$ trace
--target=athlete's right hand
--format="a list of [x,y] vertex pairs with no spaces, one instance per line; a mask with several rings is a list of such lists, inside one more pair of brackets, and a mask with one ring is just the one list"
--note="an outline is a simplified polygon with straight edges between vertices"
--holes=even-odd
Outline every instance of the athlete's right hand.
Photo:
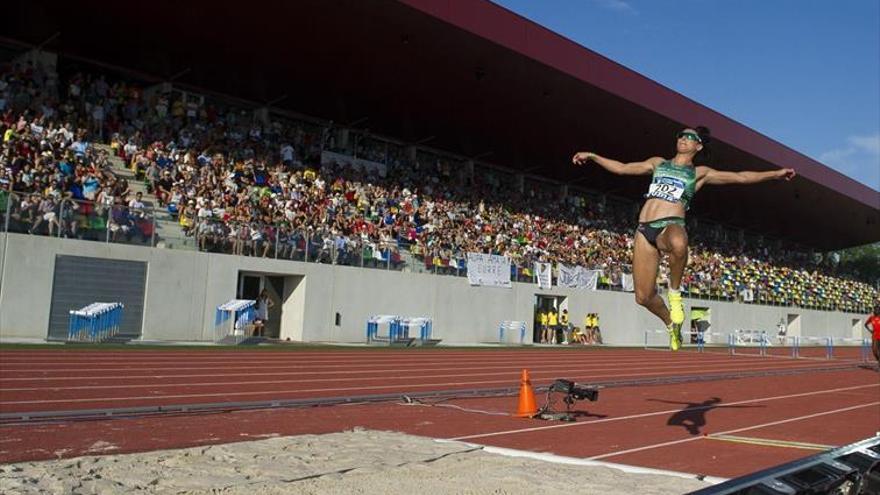
[[587,163],[591,158],[595,156],[592,152],[577,152],[572,158],[572,163],[575,165],[582,165]]

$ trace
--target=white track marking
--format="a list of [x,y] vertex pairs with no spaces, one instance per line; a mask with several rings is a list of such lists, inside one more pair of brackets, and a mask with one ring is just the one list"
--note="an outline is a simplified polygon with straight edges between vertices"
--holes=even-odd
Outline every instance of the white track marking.
[[[660,411],[617,417],[599,419],[591,421],[568,423],[487,433],[469,435],[451,438],[448,440],[464,440],[548,430],[562,428],[581,427],[604,423],[669,414],[684,411],[680,409],[669,409]],[[684,409],[688,411],[693,411],[716,408],[726,406],[765,402],[832,393],[869,388],[880,388],[880,384],[870,384],[807,392],[758,398],[706,406],[700,406]]]
[[[791,418],[740,428],[725,431],[716,433],[710,436],[726,435],[778,425],[793,422],[834,414],[880,405],[880,401],[875,401],[870,403],[858,405]],[[701,436],[694,436],[683,439],[660,443],[593,456],[588,458],[590,460],[597,460],[637,452],[699,440],[705,438]]]
[[[450,366],[449,362],[420,362],[409,365],[401,365],[397,363],[358,365],[331,365],[327,366],[313,365],[308,366],[294,365],[278,365],[282,363],[254,363],[269,370],[297,370],[301,373],[350,373],[354,370],[366,372],[419,371],[429,369],[448,369],[453,370],[476,369],[519,369],[533,367],[548,368],[546,361],[540,364],[534,363],[513,364],[505,362],[495,364],[477,361],[473,364],[491,364],[487,366],[475,366],[471,367],[461,366],[465,363],[449,368],[434,368],[434,366]],[[0,372],[26,374],[69,373],[64,376],[57,377],[57,379],[75,379],[125,377],[139,378],[153,374],[106,375],[110,372],[124,372],[135,373],[143,371],[163,371],[167,373],[173,371],[220,370],[228,371],[235,370],[253,370],[256,366],[231,366],[227,363],[219,363],[226,365],[201,367],[169,366],[145,368],[97,368],[0,370]],[[655,361],[638,360],[634,361],[616,361],[600,362],[592,361],[581,363],[550,363],[549,367],[560,366],[582,365],[601,369],[610,366],[624,366],[633,364],[663,367],[702,366],[732,363],[729,359],[675,362],[669,360]],[[43,376],[35,377],[30,376],[12,378],[0,377],[0,382],[10,380],[51,379],[56,378]],[[765,360],[755,359],[751,360],[736,361],[739,364],[767,362]],[[76,372],[83,373],[102,373],[96,376],[69,375]],[[327,371],[328,368],[344,368],[344,371]],[[391,369],[390,366],[411,366],[411,367]],[[216,376],[220,374],[206,374],[205,376]]]
[[[29,360],[12,363],[0,357],[0,370],[9,371],[31,371],[35,369],[51,371],[73,371],[83,369],[108,369],[129,368],[134,366],[190,363],[197,366],[212,365],[228,365],[233,362],[238,363],[261,365],[266,364],[287,364],[299,366],[375,366],[378,361],[398,366],[411,365],[416,366],[427,363],[445,364],[456,363],[478,363],[501,364],[511,363],[514,357],[523,358],[516,361],[531,363],[548,361],[551,356],[465,356],[444,357],[435,355],[422,357],[408,356],[404,359],[377,359],[385,356],[366,356],[362,359],[344,359],[320,360],[298,359],[303,356],[276,356],[270,357],[251,356],[246,359],[235,356],[212,356],[208,359],[177,358],[135,359],[106,361],[98,358],[73,361],[55,360],[45,362]],[[717,353],[698,354],[694,353],[687,353],[672,355],[649,354],[650,360],[644,355],[629,354],[625,355],[593,354],[573,352],[569,353],[561,352],[552,357],[559,361],[589,361],[595,363],[685,362],[690,360],[711,361],[723,359],[731,360],[731,356]],[[56,369],[45,367],[53,365],[69,367]],[[746,358],[746,356],[734,356],[733,358]],[[753,358],[758,356],[747,356]]]
[[[442,378],[477,377],[500,375],[511,377],[510,383],[514,383],[519,367],[514,367],[506,371],[498,372],[393,376],[386,376],[391,373],[416,370],[375,370],[376,376],[365,377],[361,376],[351,376],[353,372],[325,372],[321,371],[309,372],[226,374],[186,375],[149,375],[135,376],[75,377],[83,381],[104,379],[108,380],[139,379],[191,378],[202,377],[212,378],[253,376],[264,377],[268,375],[283,376],[342,374],[347,376],[331,378],[310,378],[304,379],[201,382],[101,385],[22,387],[12,387],[0,386],[0,392],[25,391],[100,390],[98,389],[181,387],[278,384],[348,381],[402,380]],[[637,373],[613,373],[582,375],[575,377],[595,381],[596,379],[644,377],[649,376],[664,376],[669,370],[650,367],[638,368],[624,367],[629,371],[644,370],[649,372]],[[552,367],[532,370],[529,375],[583,373],[600,369],[609,371],[610,366],[598,367],[558,369]],[[672,366],[676,370],[699,368],[702,373],[708,375],[715,372],[742,370],[742,366],[709,368],[703,365],[690,365],[688,366]],[[54,378],[25,379],[1,379],[0,383],[11,381],[54,381]],[[751,368],[746,371],[766,371],[782,369],[802,369],[798,367],[783,368],[775,367],[764,367],[762,368]],[[430,370],[417,370],[424,371],[461,370],[461,367]],[[73,377],[66,377],[63,381],[71,381]]]
[[[388,389],[411,387],[423,388],[432,387],[495,384],[506,384],[514,388],[514,378],[501,380],[477,381],[465,381],[449,383],[405,384],[317,389],[295,390],[271,390],[247,392],[239,392],[163,395],[69,399],[21,401],[0,401],[0,405],[78,402],[92,402],[112,400],[128,400],[172,398],[251,395],[260,394],[275,394],[313,392]],[[651,373],[613,373],[602,375],[593,374],[567,377],[575,381],[596,381],[603,378],[607,379],[669,376],[667,371]],[[241,382],[246,385],[303,383],[328,382],[376,381],[377,377],[364,378],[356,377],[344,377],[340,378],[295,380],[284,380],[261,382]],[[405,380],[435,378],[450,378],[466,376],[483,376],[487,374],[478,374],[409,376],[403,377],[378,377],[388,380]],[[729,371],[743,371],[741,366],[726,368],[704,369],[705,375],[710,377],[711,373]],[[119,386],[84,386],[80,389],[128,389],[136,386],[121,385]],[[135,387],[160,389],[179,386],[177,385],[156,383],[141,385]],[[41,387],[30,391],[64,391],[67,387]],[[774,367],[751,368],[747,371],[764,371],[781,369]],[[207,385],[195,383],[180,384],[181,388]],[[530,374],[550,373],[558,376],[559,371],[544,372],[537,370]],[[210,386],[229,386],[230,382],[220,382]],[[14,389],[0,388],[0,392],[8,392]],[[495,373],[510,376],[508,373]]]

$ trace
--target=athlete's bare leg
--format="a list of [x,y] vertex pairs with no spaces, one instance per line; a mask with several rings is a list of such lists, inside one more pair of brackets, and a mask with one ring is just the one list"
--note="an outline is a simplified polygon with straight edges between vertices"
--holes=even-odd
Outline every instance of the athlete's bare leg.
[[650,244],[642,234],[637,232],[635,236],[633,263],[633,278],[636,302],[643,306],[663,321],[666,326],[671,324],[670,314],[663,300],[656,291],[656,281],[660,257],[660,252]]
[[668,255],[670,269],[669,278],[669,288],[675,290],[681,289],[680,288],[684,270],[687,264],[688,252],[688,237],[685,229],[679,225],[673,224],[667,226],[657,238],[657,245],[660,250]]

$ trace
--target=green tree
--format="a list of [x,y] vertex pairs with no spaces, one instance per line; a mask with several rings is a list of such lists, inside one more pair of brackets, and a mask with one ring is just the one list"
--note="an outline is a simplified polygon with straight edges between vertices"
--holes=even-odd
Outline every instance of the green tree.
[[870,283],[876,287],[880,278],[880,243],[875,243],[856,247],[839,251],[840,257],[839,271],[843,273],[850,273],[865,281]]

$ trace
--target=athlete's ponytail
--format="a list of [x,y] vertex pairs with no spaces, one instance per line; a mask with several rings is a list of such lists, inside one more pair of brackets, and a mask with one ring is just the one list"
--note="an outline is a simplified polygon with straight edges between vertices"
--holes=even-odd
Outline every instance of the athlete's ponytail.
[[712,159],[712,154],[709,146],[712,140],[710,129],[704,126],[695,126],[694,129],[700,138],[703,147],[694,158],[695,165],[711,165]]

